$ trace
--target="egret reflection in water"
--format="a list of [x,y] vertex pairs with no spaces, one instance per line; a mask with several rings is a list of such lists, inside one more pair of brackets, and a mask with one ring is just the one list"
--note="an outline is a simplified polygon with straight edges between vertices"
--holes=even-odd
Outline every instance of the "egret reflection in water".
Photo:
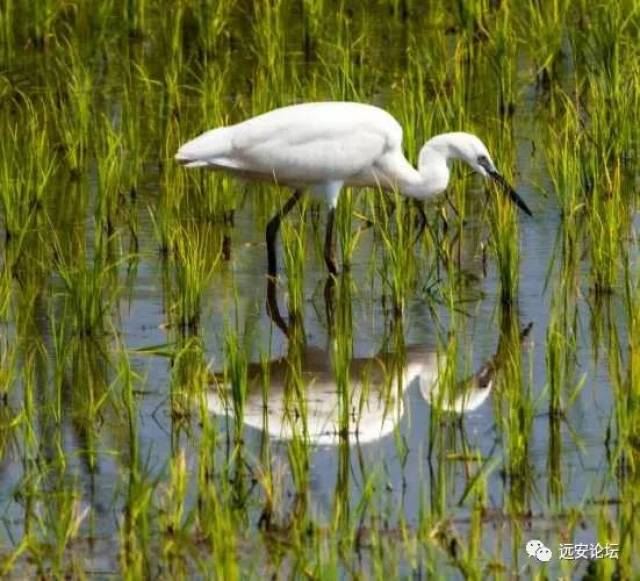
[[[405,397],[409,390],[416,389],[428,404],[450,413],[463,414],[476,410],[486,401],[492,390],[499,363],[500,349],[472,375],[447,389],[444,380],[447,363],[446,356],[430,345],[411,345],[401,353],[386,353],[366,358],[353,358],[340,376],[330,350],[301,345],[293,361],[290,356],[281,357],[263,364],[249,364],[247,371],[247,389],[242,406],[243,425],[262,431],[277,440],[289,440],[296,436],[306,437],[311,444],[334,445],[347,436],[361,444],[373,442],[391,433],[405,413]],[[216,374],[208,403],[210,411],[219,416],[234,416],[234,406],[231,387],[222,374]],[[292,327],[283,320],[277,304],[274,281],[269,281],[267,295],[268,312],[278,326],[292,341]],[[530,325],[522,333],[523,339],[529,333]],[[333,308],[327,304],[328,314]]]

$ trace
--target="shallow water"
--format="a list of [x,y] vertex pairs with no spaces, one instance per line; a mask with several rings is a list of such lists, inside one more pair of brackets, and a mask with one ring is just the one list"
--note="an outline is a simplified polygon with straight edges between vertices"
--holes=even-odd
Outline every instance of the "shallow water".
[[[430,435],[430,409],[414,381],[403,395],[404,409],[393,432],[363,444],[355,436],[331,446],[311,442],[310,475],[310,503],[319,520],[330,519],[337,487],[347,480],[349,504],[355,509],[366,480],[373,476],[381,489],[375,500],[391,529],[400,515],[408,526],[417,526],[423,498],[437,486],[434,461],[428,454]],[[123,343],[129,348],[134,369],[143,377],[138,412],[140,451],[154,474],[165,474],[168,459],[177,447],[186,449],[188,468],[195,470],[199,431],[192,423],[185,433],[172,424],[169,395],[171,365],[165,357],[137,356],[134,350],[168,342],[156,243],[147,230],[141,229],[138,272],[118,310],[118,326]],[[524,538],[541,538],[553,546],[556,514],[549,508],[547,473],[551,446],[545,387],[545,345],[549,308],[545,279],[560,222],[552,208],[541,208],[525,182],[517,185],[536,213],[533,219],[521,219],[521,282],[517,315],[523,325],[531,321],[535,324],[523,358],[536,410],[528,445],[532,492],[524,520]],[[214,278],[204,301],[201,332],[210,368],[221,370],[223,338],[230,316],[250,338],[246,344],[248,360],[258,362],[264,352],[274,359],[286,355],[286,339],[268,317],[265,307],[265,252],[261,233],[255,228],[250,203],[236,215],[236,225],[232,232],[231,261]],[[563,483],[562,506],[569,507],[604,498],[616,499],[616,487],[607,477],[607,450],[604,437],[612,407],[605,359],[594,362],[588,332],[590,312],[586,301],[580,303],[580,332],[577,353],[579,374],[585,376],[585,384],[561,425],[560,442]],[[66,472],[82,487],[82,504],[92,510],[91,534],[106,541],[118,533],[122,491],[121,456],[127,456],[127,442],[106,417],[99,430],[97,465],[90,470],[82,459],[83,443],[70,422],[65,422],[64,448],[70,462]],[[446,474],[446,512],[463,538],[469,517],[469,508],[457,505],[468,483],[468,465],[455,457],[470,450],[484,458],[504,459],[504,440],[497,431],[493,394],[480,407],[459,418],[443,419],[446,441],[435,464],[443,463]],[[385,327],[389,325],[366,271],[371,237],[363,235],[351,269],[353,324],[353,356],[374,357],[384,346]],[[471,353],[465,369],[475,370],[495,353],[498,334],[498,281],[491,267],[485,277],[479,276],[472,290],[484,297],[465,306],[462,352]],[[510,519],[500,515],[508,487],[499,469],[493,469],[487,476],[487,496],[495,515],[488,513],[484,550],[509,562],[514,556]],[[327,277],[321,262],[313,255],[305,269],[305,303],[302,315],[308,344],[326,350],[328,338],[321,291]],[[403,322],[406,345],[428,345],[437,350],[439,341],[433,320],[420,295],[409,300]],[[25,451],[18,441],[12,452],[4,455],[0,479],[4,491],[13,491],[23,478]],[[4,497],[5,542],[21,536],[23,505],[12,495]],[[271,466],[285,474],[284,489],[292,494],[293,484],[287,476],[287,444],[279,439],[271,443]],[[265,434],[251,425],[243,434],[245,455],[258,459],[265,444]],[[88,550],[86,565],[90,571],[93,553],[108,571],[117,568],[113,548],[98,543]],[[600,540],[586,510],[584,524],[572,541],[590,543]],[[226,430],[233,434],[232,418],[217,417],[222,442]],[[11,394],[9,405],[19,409],[23,395],[18,390]],[[470,259],[469,269],[477,274],[480,270],[477,257]],[[521,156],[518,167],[528,174],[525,156]],[[308,397],[313,397],[314,381],[310,381]],[[526,566],[526,555],[521,554],[521,566]],[[226,445],[218,451],[224,457]]]

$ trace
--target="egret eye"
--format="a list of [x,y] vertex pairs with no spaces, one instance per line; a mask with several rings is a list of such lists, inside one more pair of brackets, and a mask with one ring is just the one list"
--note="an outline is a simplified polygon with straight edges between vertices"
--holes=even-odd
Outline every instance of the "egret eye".
[[489,166],[489,161],[487,157],[484,155],[479,155],[477,159],[478,164],[484,167],[486,167],[488,164]]

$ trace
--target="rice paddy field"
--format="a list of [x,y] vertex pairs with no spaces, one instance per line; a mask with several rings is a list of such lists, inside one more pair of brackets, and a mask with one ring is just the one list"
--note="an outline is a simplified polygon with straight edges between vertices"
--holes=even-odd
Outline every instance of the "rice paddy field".
[[[546,579],[631,579],[640,576],[640,273],[639,265],[640,5],[633,0],[433,0],[175,0],[4,0],[0,1],[0,573],[3,578]],[[203,131],[289,104],[322,100],[351,100],[379,105],[403,125],[406,155],[413,162],[426,139],[445,130],[477,133],[533,212],[532,219],[512,207],[494,186],[455,164],[447,194],[425,204],[428,225],[421,236],[416,202],[374,189],[345,190],[336,215],[340,275],[329,277],[322,256],[325,208],[307,197],[282,223],[277,281],[266,278],[265,224],[291,193],[273,185],[244,182],[219,173],[181,168],[173,158],[179,146]],[[550,561],[526,550],[534,538],[552,551]]]

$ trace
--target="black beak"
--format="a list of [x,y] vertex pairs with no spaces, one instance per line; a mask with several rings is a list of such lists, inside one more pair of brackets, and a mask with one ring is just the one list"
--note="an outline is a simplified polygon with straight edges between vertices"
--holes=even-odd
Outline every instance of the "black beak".
[[532,217],[532,213],[524,201],[499,172],[493,168],[485,168],[489,175],[491,177],[500,185],[511,200],[514,203],[524,212],[529,216]]

